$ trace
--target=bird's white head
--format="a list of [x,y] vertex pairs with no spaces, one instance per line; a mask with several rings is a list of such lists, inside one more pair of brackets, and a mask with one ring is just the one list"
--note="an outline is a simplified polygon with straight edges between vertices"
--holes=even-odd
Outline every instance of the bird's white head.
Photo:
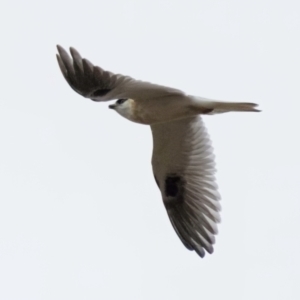
[[118,99],[114,104],[110,105],[109,106],[110,109],[114,109],[117,112],[122,116],[129,120],[134,121],[133,118],[133,100],[131,99]]

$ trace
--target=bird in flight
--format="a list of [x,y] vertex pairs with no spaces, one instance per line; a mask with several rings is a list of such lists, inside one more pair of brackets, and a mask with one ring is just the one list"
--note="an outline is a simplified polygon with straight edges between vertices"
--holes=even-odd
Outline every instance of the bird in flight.
[[205,253],[213,253],[213,246],[217,232],[217,225],[220,221],[220,197],[215,179],[215,165],[213,151],[209,137],[200,115],[205,114],[216,114],[234,111],[243,112],[258,112],[257,104],[241,102],[225,102],[217,101],[187,94],[180,90],[134,79],[128,76],[112,73],[94,65],[86,59],[82,58],[76,49],[70,48],[71,57],[61,46],[57,46],[58,51],[57,58],[60,69],[64,77],[72,89],[82,96],[98,102],[116,100],[114,104],[108,106],[130,121],[142,124],[150,125],[153,137],[153,145],[152,166],[155,180],[161,193],[162,199],[172,225],[178,236],[186,248],[195,251],[200,257],[204,257]]

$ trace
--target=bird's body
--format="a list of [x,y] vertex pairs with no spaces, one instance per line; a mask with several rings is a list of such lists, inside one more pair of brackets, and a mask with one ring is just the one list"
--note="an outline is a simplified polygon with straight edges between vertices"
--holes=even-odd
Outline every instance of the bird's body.
[[[227,112],[227,106],[236,105],[235,103],[226,102],[224,107],[215,108],[215,105],[221,103],[224,105],[222,102],[213,101],[213,102],[203,98],[186,95],[176,95],[172,96],[159,97],[149,100],[142,99],[137,101],[133,99],[128,99],[124,105],[114,107],[119,114],[131,121],[142,124],[150,125],[158,123],[163,123],[171,121],[174,121],[203,114],[211,114]],[[252,103],[242,103],[239,111],[258,111],[254,108]]]
[[185,118],[188,116],[197,115],[189,108],[188,104],[191,100],[187,97],[181,96],[173,96],[171,101],[164,101],[167,99],[161,98],[156,98],[152,100],[144,100],[136,101],[133,99],[129,99],[123,104],[124,108],[116,106],[116,111],[121,115],[131,121],[142,124],[148,125]]
[[179,90],[171,88],[136,80],[130,77],[105,71],[82,58],[74,48],[70,48],[73,61],[64,49],[58,45],[59,54],[57,57],[60,68],[66,80],[74,90],[83,96],[95,101],[107,101],[115,99],[119,99],[115,104],[108,106],[130,121],[151,126],[153,138],[153,149],[152,164],[155,180],[161,192],[162,198],[172,224],[176,232],[183,243],[189,250],[195,250],[202,258],[205,254],[205,250],[209,253],[213,253],[214,236],[217,232],[217,224],[220,220],[220,197],[214,176],[215,170],[214,157],[209,137],[199,114],[213,114],[234,111],[257,111],[255,103],[244,103],[222,102],[189,95]]

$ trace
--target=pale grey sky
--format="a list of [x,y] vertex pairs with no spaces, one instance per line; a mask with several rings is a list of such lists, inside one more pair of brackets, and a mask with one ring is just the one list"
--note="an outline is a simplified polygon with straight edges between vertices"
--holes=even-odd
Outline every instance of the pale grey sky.
[[[298,0],[204,1],[116,1],[10,1],[1,1],[0,18],[1,49],[0,154],[0,300],[73,299],[171,300],[175,299],[290,300],[300,299],[300,240],[299,128],[300,78],[300,4]],[[55,58],[57,42],[65,47],[74,46],[88,59],[106,69],[141,79],[178,88],[195,95],[224,100],[257,102],[264,111],[259,114],[229,114],[204,118],[214,146],[218,170],[217,178],[222,198],[222,218],[214,254],[201,259],[196,254],[185,249],[176,235],[169,221],[153,178],[151,167],[152,138],[149,127],[131,123],[107,108],[108,103],[94,103],[74,93],[62,77]]]

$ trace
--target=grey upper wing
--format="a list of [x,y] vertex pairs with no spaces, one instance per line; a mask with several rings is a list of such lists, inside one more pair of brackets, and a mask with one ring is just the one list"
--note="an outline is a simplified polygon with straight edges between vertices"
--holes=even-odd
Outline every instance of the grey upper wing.
[[200,116],[170,122],[152,125],[151,126],[153,137],[153,150],[152,163],[154,175],[161,192],[164,204],[171,222],[176,232],[183,243],[189,250],[195,250],[202,258],[205,254],[205,250],[209,253],[213,253],[213,245],[215,241],[214,235],[217,234],[217,224],[220,220],[219,212],[221,207],[219,202],[220,198],[215,181],[215,168],[214,157],[209,137]]
[[144,99],[149,99],[171,95],[184,95],[182,91],[175,89],[146,82],[136,80],[130,77],[106,71],[99,67],[94,65],[86,59],[82,59],[78,51],[71,47],[70,49],[71,57],[69,55],[59,44],[57,47],[58,51],[57,58],[59,66],[64,77],[71,87],[74,90],[81,95],[96,101],[106,101],[115,99],[130,98],[135,100]]

